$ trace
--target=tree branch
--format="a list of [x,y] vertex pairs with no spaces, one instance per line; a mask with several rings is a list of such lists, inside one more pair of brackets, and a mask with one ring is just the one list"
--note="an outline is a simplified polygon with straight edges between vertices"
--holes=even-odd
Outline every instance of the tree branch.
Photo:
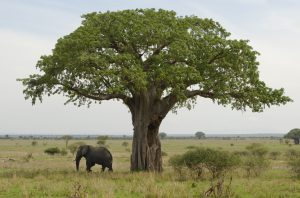
[[172,42],[173,41],[168,41],[170,42],[167,42],[158,47],[154,50],[153,51],[152,55],[147,58],[149,59],[145,60],[145,64],[144,68],[147,70],[149,66],[149,63],[153,57],[159,54],[165,47],[169,46]]
[[215,97],[215,96],[216,95],[211,92],[204,91],[202,90],[187,90],[185,91],[185,95],[187,98],[191,98],[195,96],[199,96],[207,98],[211,98],[211,99]]
[[214,56],[211,60],[208,61],[208,64],[211,64],[215,61],[221,58],[223,58],[223,56],[221,56],[225,53],[222,51],[220,52]]
[[121,99],[125,102],[131,99],[127,96],[123,94],[90,94],[86,93],[82,90],[65,84],[59,83],[57,84],[60,85],[74,92],[79,95],[83,96],[87,98],[100,101],[103,100],[117,99]]

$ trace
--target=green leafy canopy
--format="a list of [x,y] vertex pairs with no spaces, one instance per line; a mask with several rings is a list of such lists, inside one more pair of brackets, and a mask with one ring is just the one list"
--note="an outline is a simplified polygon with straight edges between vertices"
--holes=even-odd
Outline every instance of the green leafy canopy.
[[285,138],[289,138],[293,139],[296,138],[300,138],[300,129],[299,128],[295,128],[291,130],[283,137]]
[[233,109],[244,110],[248,107],[256,112],[262,111],[265,106],[284,104],[292,100],[284,94],[284,89],[272,89],[268,87],[259,79],[258,64],[256,58],[259,53],[253,50],[246,40],[236,40],[230,38],[230,34],[218,23],[210,19],[202,19],[195,16],[178,17],[174,11],[147,9],[137,9],[100,13],[91,13],[84,15],[82,25],[73,32],[59,39],[51,55],[43,55],[37,63],[37,69],[41,72],[20,80],[25,87],[24,92],[26,99],[31,98],[33,105],[38,98],[41,102],[44,95],[63,94],[69,99],[65,103],[71,102],[77,105],[89,104],[93,101],[98,102],[104,100],[119,99],[125,102],[137,95],[154,88],[157,100],[172,99],[176,101],[176,107],[184,106],[191,107],[197,96],[209,98],[221,105],[231,105]]

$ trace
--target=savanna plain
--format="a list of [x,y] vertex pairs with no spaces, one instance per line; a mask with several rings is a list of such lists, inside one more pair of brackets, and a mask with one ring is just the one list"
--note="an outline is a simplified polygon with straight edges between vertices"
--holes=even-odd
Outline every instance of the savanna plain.
[[[204,197],[206,193],[215,182],[205,173],[200,177],[196,177],[193,171],[186,170],[178,171],[171,166],[169,160],[172,156],[184,153],[196,147],[211,148],[232,153],[239,155],[246,151],[249,145],[263,145],[267,150],[267,156],[268,166],[254,174],[249,174],[245,169],[242,164],[235,167],[225,174],[223,187],[224,197],[249,198],[255,197],[270,198],[300,197],[300,181],[289,165],[289,155],[300,152],[300,146],[282,142],[277,139],[206,139],[202,140],[194,139],[165,139],[161,141],[163,153],[163,165],[164,171],[160,173],[144,172],[130,172],[131,140],[107,140],[106,144],[113,155],[113,172],[102,172],[99,165],[94,166],[91,173],[85,172],[85,159],[81,160],[79,172],[75,171],[75,156],[66,149],[67,153],[52,155],[48,155],[44,151],[50,147],[66,148],[66,140],[44,140],[0,139],[0,197],[68,197],[73,198],[86,197],[121,198],[126,197],[135,198],[144,197],[148,198],[161,197]],[[83,141],[87,144],[96,146],[96,140],[72,140],[68,141],[69,146],[79,141]],[[211,193],[211,197],[217,196]]]

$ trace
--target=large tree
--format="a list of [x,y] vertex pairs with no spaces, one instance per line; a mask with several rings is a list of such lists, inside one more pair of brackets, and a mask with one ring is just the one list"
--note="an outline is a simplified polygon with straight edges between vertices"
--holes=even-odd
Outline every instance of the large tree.
[[285,135],[284,134],[284,138],[293,139],[295,144],[299,144],[300,134],[300,130],[299,128],[295,128],[291,130]]
[[121,100],[129,109],[132,115],[133,135],[131,162],[131,170],[162,170],[161,147],[158,133],[161,122],[170,111],[183,106],[191,108],[198,97],[208,98],[220,105],[230,105],[234,109],[241,110],[252,109],[255,113],[263,110],[265,106],[284,104],[292,99],[284,95],[284,89],[272,89],[268,87],[259,78],[257,52],[252,49],[247,40],[236,40],[230,38],[230,34],[218,23],[210,19],[202,19],[195,16],[180,17],[173,11],[149,9],[137,9],[112,12],[84,14],[82,25],[73,32],[59,39],[51,55],[42,56],[37,64],[38,74],[31,75],[27,78],[21,79],[25,87],[24,92],[26,99],[31,98],[33,105],[45,95],[62,94],[67,97],[67,101],[79,106],[112,99]]

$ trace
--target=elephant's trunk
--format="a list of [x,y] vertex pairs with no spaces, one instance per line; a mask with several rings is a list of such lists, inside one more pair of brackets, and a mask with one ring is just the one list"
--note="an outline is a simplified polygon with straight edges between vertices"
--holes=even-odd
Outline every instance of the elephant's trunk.
[[75,161],[76,161],[76,168],[77,172],[79,169],[80,159],[81,161],[82,155],[79,153],[77,153]]

